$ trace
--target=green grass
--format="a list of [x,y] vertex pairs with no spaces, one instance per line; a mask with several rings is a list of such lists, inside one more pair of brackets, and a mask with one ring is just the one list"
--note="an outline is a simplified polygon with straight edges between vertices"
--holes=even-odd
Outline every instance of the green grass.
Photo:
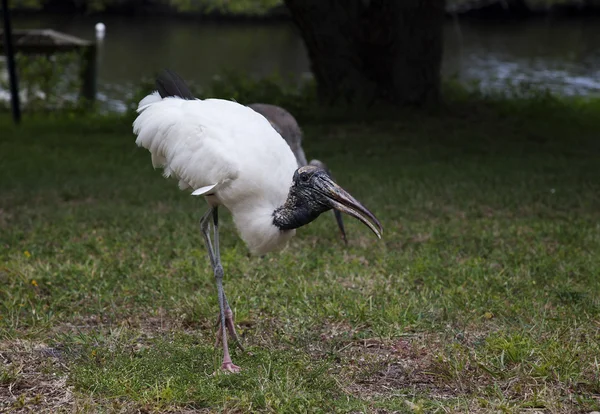
[[347,217],[350,246],[341,244],[331,213],[302,229],[284,252],[252,258],[235,234],[230,215],[223,214],[221,236],[226,290],[250,356],[234,351],[233,360],[244,369],[240,375],[211,375],[220,364],[220,350],[214,348],[214,324],[218,307],[212,273],[197,226],[205,205],[153,170],[147,152],[135,147],[129,120],[28,118],[20,128],[11,127],[8,117],[0,118],[0,410],[107,412],[155,411],[296,412],[519,412],[587,412],[600,409],[600,107],[598,102],[566,104],[542,98],[499,102],[462,100],[441,112],[397,114],[394,121],[376,119],[366,122],[303,121],[307,155],[327,161],[338,181],[379,217],[386,231],[380,242],[363,225]]

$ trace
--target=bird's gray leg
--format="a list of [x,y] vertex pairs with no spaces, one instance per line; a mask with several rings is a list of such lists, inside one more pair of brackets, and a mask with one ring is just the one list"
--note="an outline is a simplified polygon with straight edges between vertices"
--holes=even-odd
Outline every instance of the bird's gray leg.
[[210,218],[212,214],[213,209],[214,208],[210,207],[200,220],[200,224],[201,232],[204,238],[205,244],[206,244],[209,257],[213,270],[215,267],[215,260],[213,248],[211,243],[209,230]]
[[[201,229],[207,248],[209,257],[212,265],[217,286],[220,315],[221,328],[223,340],[223,349],[224,355],[221,369],[232,372],[237,372],[241,369],[233,364],[230,356],[227,342],[225,316],[225,300],[222,282],[223,278],[223,268],[220,261],[219,249],[218,226],[218,212],[217,207],[212,207],[202,216],[200,223]],[[215,230],[215,238],[214,249],[210,239],[209,226],[211,214],[213,218]]]
[[[215,233],[215,250],[213,251],[210,235],[208,230],[209,226],[209,219],[214,209],[210,208],[201,219],[201,229],[207,245],[209,256],[214,270],[215,266],[215,258],[219,258],[220,262],[220,257],[218,229],[218,217],[217,217],[214,231]],[[239,338],[235,329],[233,313],[228,302],[225,294],[223,293],[225,312],[225,324],[229,333],[237,346],[244,352],[246,351]],[[216,347],[222,339],[221,320],[221,315],[219,314],[215,325],[217,328],[217,335],[215,345]]]
[[236,372],[240,371],[240,368],[232,363],[229,351],[227,337],[227,322],[233,322],[229,320],[232,319],[232,313],[230,309],[226,309],[229,317],[226,323],[226,310],[225,305],[226,301],[223,286],[222,284],[224,272],[220,259],[219,240],[218,225],[218,208],[214,206],[212,210],[214,230],[214,273],[217,286],[220,311],[220,316],[224,357],[221,369],[232,372]]
[[[203,237],[206,245],[209,258],[214,272],[215,266],[215,255],[210,237],[209,229],[210,223],[210,219],[213,213],[213,209],[214,208],[210,207],[200,220],[200,226]],[[220,340],[221,334],[220,328],[221,324],[220,311],[215,326],[219,329],[217,332],[217,340],[214,346],[217,346]]]

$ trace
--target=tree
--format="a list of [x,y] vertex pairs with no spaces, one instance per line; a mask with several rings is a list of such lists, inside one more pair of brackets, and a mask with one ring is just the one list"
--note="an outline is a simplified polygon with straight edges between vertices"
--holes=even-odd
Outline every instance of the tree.
[[397,104],[426,104],[436,102],[440,94],[440,72],[442,53],[442,29],[444,14],[444,0],[284,0],[288,7],[306,45],[316,81],[320,100],[329,103],[340,101],[356,105],[370,104],[378,102]]

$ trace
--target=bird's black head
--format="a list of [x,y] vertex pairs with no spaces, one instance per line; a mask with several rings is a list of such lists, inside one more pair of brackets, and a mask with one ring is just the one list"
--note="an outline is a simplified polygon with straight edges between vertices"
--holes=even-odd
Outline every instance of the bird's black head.
[[337,210],[350,215],[358,219],[370,228],[377,236],[381,238],[382,226],[372,213],[332,180],[326,170],[312,165],[298,168],[294,175],[292,185],[285,204],[274,211],[274,224],[282,230],[294,229],[307,224],[317,218],[320,214],[333,208]]

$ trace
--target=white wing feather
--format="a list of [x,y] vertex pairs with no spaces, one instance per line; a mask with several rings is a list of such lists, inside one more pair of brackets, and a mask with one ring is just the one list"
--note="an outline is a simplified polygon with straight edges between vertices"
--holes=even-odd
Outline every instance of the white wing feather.
[[164,175],[177,178],[181,189],[192,188],[198,194],[210,191],[212,201],[223,205],[231,211],[240,234],[252,252],[261,254],[279,247],[293,235],[294,231],[283,232],[274,226],[272,216],[274,210],[284,204],[297,166],[296,160],[288,145],[264,117],[250,108],[234,102],[218,99],[188,100],[172,97],[162,99],[156,92],[142,99],[138,108],[139,114],[133,125],[137,145],[146,148],[151,152],[153,166],[164,168]]
[[212,184],[214,185],[211,185],[199,188],[192,192],[192,195],[198,196],[199,195],[206,195],[212,190],[216,187],[216,184]]
[[164,175],[168,177],[173,176],[179,180],[179,188],[184,189],[189,188],[196,189],[214,184],[221,185],[237,177],[238,173],[234,162],[229,155],[228,140],[222,139],[226,131],[215,126],[210,126],[210,119],[205,119],[208,115],[203,107],[205,101],[187,101],[177,98],[168,98],[148,103],[144,99],[140,104],[142,112],[134,122],[134,131],[138,136],[135,143],[151,151],[153,167],[164,167]]

